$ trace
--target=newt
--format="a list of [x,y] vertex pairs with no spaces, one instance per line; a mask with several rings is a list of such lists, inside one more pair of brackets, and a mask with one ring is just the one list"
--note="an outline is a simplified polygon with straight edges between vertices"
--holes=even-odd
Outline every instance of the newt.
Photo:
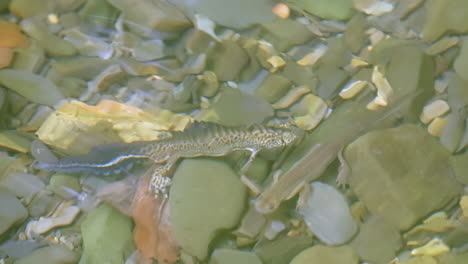
[[[358,121],[351,126],[337,137],[329,139],[314,145],[307,150],[300,159],[295,162],[290,168],[283,172],[279,170],[274,173],[273,181],[257,198],[255,202],[255,207],[257,211],[263,214],[271,213],[276,210],[283,201],[288,200],[292,198],[306,188],[308,183],[320,177],[326,169],[337,157],[345,147],[367,131],[371,130],[374,125],[390,116],[398,110],[403,103],[421,92],[422,91],[416,91],[411,93],[393,105],[388,107],[380,113],[376,113],[373,117]],[[301,200],[301,194],[297,205],[301,206]],[[336,180],[343,181],[341,174],[341,179]]]
[[117,173],[130,167],[137,161],[146,161],[162,165],[157,168],[152,180],[152,187],[155,192],[162,192],[169,183],[166,179],[161,178],[169,171],[179,158],[189,158],[201,156],[223,156],[233,151],[242,150],[250,152],[250,157],[241,170],[245,171],[258,153],[262,150],[284,148],[301,138],[303,131],[297,128],[291,129],[270,128],[262,125],[254,125],[247,127],[229,127],[207,122],[195,122],[183,131],[173,133],[169,136],[160,140],[152,141],[144,141],[129,143],[118,143],[108,144],[96,147],[87,154],[73,157],[65,157],[57,162],[49,163],[37,163],[36,168],[52,171],[77,173],[106,174]]

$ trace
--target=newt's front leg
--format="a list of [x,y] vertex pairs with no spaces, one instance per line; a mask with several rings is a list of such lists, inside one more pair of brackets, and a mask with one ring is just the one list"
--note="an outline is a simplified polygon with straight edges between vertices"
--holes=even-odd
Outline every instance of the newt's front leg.
[[158,198],[159,194],[163,196],[163,198],[167,198],[168,196],[168,188],[169,188],[171,184],[171,180],[169,176],[170,173],[173,165],[171,164],[165,164],[155,168],[152,173],[148,187],[150,191],[154,193],[155,198]]

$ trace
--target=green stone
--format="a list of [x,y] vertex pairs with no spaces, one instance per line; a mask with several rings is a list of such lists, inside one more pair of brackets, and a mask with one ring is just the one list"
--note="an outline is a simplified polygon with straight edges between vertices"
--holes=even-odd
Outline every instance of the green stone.
[[57,74],[63,76],[74,77],[86,80],[90,80],[100,73],[106,68],[116,62],[112,60],[104,60],[99,58],[93,57],[85,57],[81,56],[79,57],[68,57],[66,58],[53,60],[51,63],[51,71],[53,71]]
[[226,87],[222,89],[218,98],[206,111],[201,117],[201,120],[208,121],[217,122],[224,125],[235,126],[248,125],[262,122],[273,115],[273,110],[270,104],[269,104],[260,98],[243,92],[237,89],[229,88]]
[[10,0],[0,0],[0,12],[2,12],[7,9],[9,4],[10,4]]
[[219,43],[210,56],[212,58],[211,62],[213,65],[213,70],[220,81],[228,81],[237,80],[240,73],[247,64],[248,62],[248,57],[244,50],[234,41],[224,41],[221,43]]
[[299,253],[312,245],[313,241],[311,237],[302,234],[295,236],[282,236],[272,241],[263,241],[257,244],[254,249],[256,253],[261,259],[263,263],[274,264],[281,264],[288,263]]
[[44,49],[50,56],[71,56],[77,53],[76,49],[69,41],[65,40],[51,32],[46,23],[36,17],[22,20],[20,24],[22,29],[31,37],[36,40],[40,47]]
[[291,86],[291,81],[281,75],[277,74],[270,74],[265,78],[261,84],[255,91],[255,95],[265,100],[270,103],[274,103],[287,93]]
[[455,174],[457,178],[462,184],[467,185],[468,185],[468,165],[467,167],[468,161],[468,152],[463,154],[452,156],[450,158],[451,164],[454,170]]
[[449,81],[447,90],[448,94],[448,102],[452,111],[458,112],[459,111],[465,111],[463,110],[468,104],[468,89],[465,88],[468,87],[468,80],[464,80],[462,77],[457,74],[452,72],[448,72],[447,75],[448,81]]
[[236,250],[228,249],[218,249],[213,252],[209,264],[240,264],[238,263],[247,264],[262,264],[262,263],[259,258],[255,254],[255,253]]
[[30,72],[21,70],[4,69],[0,71],[0,84],[1,84],[10,89],[25,97],[33,102],[50,106],[53,106],[63,99],[64,97],[61,92],[56,85],[49,80],[39,75],[34,74]]
[[71,192],[67,189],[70,189],[75,192],[79,192],[81,191],[81,187],[78,178],[74,176],[60,173],[58,173],[51,176],[47,189],[64,198],[69,199],[75,197],[73,193],[69,193]]
[[274,48],[280,51],[285,51],[292,47],[292,46],[304,44],[314,36],[312,33],[305,25],[293,20],[287,19],[283,19],[279,20],[275,20],[271,22],[267,22],[262,24],[262,28],[264,29],[264,33],[263,33],[261,38],[273,44]]
[[201,260],[206,258],[209,253],[209,246],[212,241],[221,230],[234,228],[239,222],[245,205],[246,188],[241,182],[238,175],[227,165],[219,160],[200,158],[198,159],[189,159],[183,160],[175,171],[168,204],[170,207],[170,220],[176,240],[183,250],[189,254],[196,257]]
[[285,66],[282,71],[282,75],[291,81],[294,85],[299,86],[304,85],[308,87],[314,92],[318,83],[318,79],[314,72],[308,67],[302,66],[298,64],[294,61],[289,61]]
[[350,18],[354,13],[352,0],[291,0],[289,2],[298,8],[324,19],[341,20],[346,20]]
[[463,138],[465,130],[465,116],[458,112],[453,112],[448,115],[447,119],[447,123],[445,124],[444,128],[440,137],[440,141],[443,146],[448,150],[454,154],[459,148],[461,142]]
[[320,84],[317,90],[318,96],[325,100],[330,100],[337,95],[339,91],[343,86],[345,82],[349,76],[348,76],[347,72],[338,67],[331,65],[324,65],[317,70],[318,79],[320,80]]
[[93,0],[88,0],[83,7],[79,12],[79,15],[83,23],[87,23],[86,25],[90,30],[97,31],[103,31],[104,29],[112,27],[116,20],[118,15],[118,10],[111,5],[107,1]]
[[351,52],[346,45],[344,37],[340,36],[340,37],[331,38],[327,40],[327,50],[325,54],[321,57],[320,61],[325,65],[339,67],[343,67],[350,63],[351,59]]
[[443,264],[463,264],[468,263],[468,253],[464,252],[465,253],[454,253],[442,254],[442,255],[438,257],[439,261],[438,263]]
[[211,19],[217,24],[228,27],[235,28],[244,28],[267,21],[272,21],[275,17],[271,11],[273,6],[273,2],[266,0],[239,0],[235,1],[225,0],[200,0],[195,2],[186,0],[179,0],[174,1],[188,10],[187,11],[203,15]]
[[361,50],[365,43],[366,36],[365,32],[368,26],[366,20],[366,16],[361,13],[356,13],[351,19],[348,23],[346,30],[344,34],[344,40],[346,44],[351,50],[353,53],[357,53]]
[[41,248],[35,250],[30,254],[17,260],[15,263],[18,264],[73,264],[77,262],[79,257],[77,252],[75,252],[65,247],[57,245],[53,245]]
[[32,72],[37,72],[44,62],[46,58],[44,49],[34,40],[32,40],[30,46],[23,48],[17,48],[15,51],[15,57],[11,68],[17,70],[24,70]]
[[19,152],[25,153],[29,152],[31,141],[28,139],[22,136],[17,132],[15,131],[0,131],[0,145],[1,147],[5,147]]
[[402,247],[402,242],[399,230],[392,223],[388,222],[386,218],[375,216],[373,216],[360,226],[360,231],[353,241],[349,245],[355,249],[360,258],[371,263],[387,263],[394,258],[398,249]]
[[28,0],[12,0],[9,7],[11,12],[16,15],[22,17],[31,17],[36,15],[45,14],[46,14],[52,11],[48,8],[50,8],[48,4],[51,1],[45,0],[47,1],[34,1],[32,2]]
[[346,263],[349,264],[357,264],[359,260],[357,255],[352,248],[348,246],[334,247],[330,247],[318,245],[306,249],[299,253],[289,264],[304,264],[315,263],[338,264]]
[[127,258],[135,249],[132,234],[133,224],[130,218],[122,214],[115,209],[108,205],[101,205],[89,213],[81,225],[81,229],[83,240],[83,253],[79,263],[82,264],[99,264],[103,263],[124,264]]
[[457,58],[454,63],[453,67],[456,73],[462,78],[466,81],[468,80],[468,37],[464,37],[466,38],[463,38],[462,46],[459,54]]
[[[430,256],[418,256],[405,260],[402,261],[401,264],[438,264],[439,262],[434,258]],[[443,262],[444,264],[446,263],[444,262]]]
[[372,53],[371,57],[374,64],[387,65],[385,75],[393,90],[396,98],[407,97],[417,90],[422,91],[417,96],[411,99],[411,104],[408,109],[409,113],[409,118],[413,120],[417,120],[423,107],[435,91],[431,88],[434,86],[434,74],[426,74],[429,72],[434,72],[434,63],[433,58],[427,55],[423,51],[423,46],[417,42],[393,40],[390,39],[378,45],[377,50]]
[[425,22],[422,33],[424,41],[432,41],[437,39],[444,34],[450,31],[453,31],[459,33],[466,33],[468,30],[468,23],[466,23],[466,14],[468,11],[468,2],[464,0],[428,0],[426,4],[426,15]]
[[372,214],[379,215],[401,230],[408,229],[421,219],[430,213],[440,208],[460,194],[462,187],[455,179],[449,161],[449,152],[434,138],[423,129],[415,125],[405,125],[400,127],[369,132],[352,143],[347,147],[344,154],[352,173],[349,179],[350,187],[356,195],[366,206]]
[[165,32],[178,32],[190,26],[190,22],[181,10],[180,10],[173,4],[169,2],[163,1],[142,0],[137,2],[130,0],[108,0],[109,3],[122,11],[124,22],[132,31],[144,35],[150,35],[153,30]]

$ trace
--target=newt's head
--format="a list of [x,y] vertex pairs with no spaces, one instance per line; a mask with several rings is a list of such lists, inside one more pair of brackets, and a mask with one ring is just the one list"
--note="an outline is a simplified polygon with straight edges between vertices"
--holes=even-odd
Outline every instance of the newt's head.
[[289,145],[296,142],[300,141],[304,135],[304,130],[300,128],[293,126],[291,126],[289,130],[287,130],[283,131],[282,135],[282,139],[285,145]]

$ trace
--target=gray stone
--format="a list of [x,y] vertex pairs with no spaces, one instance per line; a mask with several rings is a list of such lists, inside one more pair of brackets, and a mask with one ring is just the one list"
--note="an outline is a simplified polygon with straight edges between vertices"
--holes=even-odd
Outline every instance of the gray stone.
[[28,214],[26,209],[16,197],[9,191],[3,188],[0,188],[0,235],[4,233],[14,226],[23,222],[27,218]]
[[[312,232],[323,242],[328,245],[337,245],[342,244],[351,239],[357,231],[357,225],[351,215],[349,207],[345,197],[337,190],[332,186],[319,182],[310,183],[311,193],[307,198],[304,205],[299,209],[299,213],[304,216],[304,221]],[[325,204],[328,206],[323,206]]]

